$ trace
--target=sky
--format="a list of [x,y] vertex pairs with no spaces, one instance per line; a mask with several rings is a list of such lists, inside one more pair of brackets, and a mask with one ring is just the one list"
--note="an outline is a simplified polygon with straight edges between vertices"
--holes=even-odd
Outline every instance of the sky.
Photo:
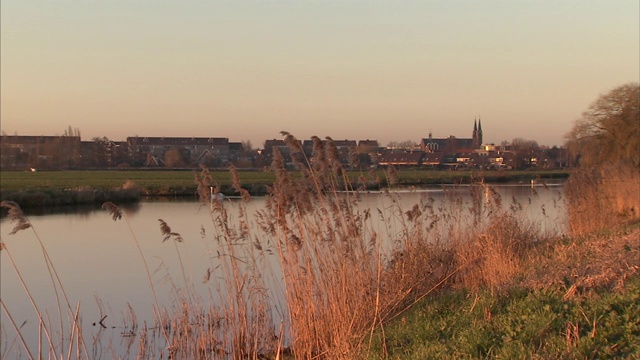
[[537,141],[540,145],[563,145],[563,136],[593,101],[618,85],[640,81],[640,3],[636,0],[485,0],[413,1],[343,0],[185,1],[149,0],[2,0],[0,7],[0,129],[8,135],[61,135],[69,126],[79,129],[83,140],[105,136],[116,141],[131,136],[227,137],[231,141],[251,141],[254,147],[261,147],[265,139],[281,138],[280,131],[288,131],[300,139],[329,136],[335,139],[377,139],[383,146],[392,141],[419,141],[431,132],[434,137],[471,137],[475,118],[481,118],[485,144],[520,138]]

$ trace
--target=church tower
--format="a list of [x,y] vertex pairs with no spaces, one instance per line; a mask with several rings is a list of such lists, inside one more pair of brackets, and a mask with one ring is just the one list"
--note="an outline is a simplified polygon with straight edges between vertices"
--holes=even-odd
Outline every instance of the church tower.
[[474,119],[474,125],[472,137],[472,145],[474,148],[478,148],[480,146],[481,142],[481,141],[479,138],[479,133],[478,128],[477,119]]
[[480,117],[478,117],[474,119],[474,125],[472,139],[472,146],[475,148],[479,148],[483,143],[483,134]]

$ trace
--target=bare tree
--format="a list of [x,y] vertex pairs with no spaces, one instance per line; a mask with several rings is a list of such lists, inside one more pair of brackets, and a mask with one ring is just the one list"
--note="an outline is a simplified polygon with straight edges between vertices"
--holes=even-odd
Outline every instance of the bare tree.
[[618,87],[601,96],[582,114],[582,118],[578,119],[569,133],[565,135],[567,148],[580,165],[589,166],[620,162],[629,164],[640,168],[640,85],[636,83],[630,83]]
[[515,164],[512,165],[518,169],[532,165],[532,161],[539,147],[538,143],[534,140],[529,140],[521,138],[514,138],[511,143],[511,148],[515,155]]
[[70,124],[66,130],[65,128],[64,135],[62,136],[69,137],[73,136],[76,137],[80,137],[80,132],[79,128],[72,128],[72,126]]
[[89,156],[92,158],[86,160],[92,166],[101,168],[104,167],[108,167],[110,164],[109,157],[110,159],[109,150],[109,144],[111,141],[108,137],[104,136],[104,137],[92,137],[93,147],[92,145],[93,151]]
[[241,142],[243,150],[244,153],[247,154],[252,152],[253,151],[253,147],[251,142],[250,140],[246,140]]
[[167,150],[164,157],[165,165],[168,167],[180,167],[185,166],[186,162],[184,151],[184,149],[177,147],[172,147],[171,149]]
[[387,145],[387,147],[391,148],[412,149],[417,147],[418,145],[417,143],[411,140],[406,140],[402,141],[390,141]]

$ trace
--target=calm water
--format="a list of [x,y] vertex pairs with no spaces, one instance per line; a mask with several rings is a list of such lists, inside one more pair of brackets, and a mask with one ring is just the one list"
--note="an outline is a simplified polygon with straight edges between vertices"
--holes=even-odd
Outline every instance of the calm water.
[[[176,294],[185,292],[185,277],[190,290],[205,299],[212,299],[218,284],[215,271],[210,282],[202,283],[207,270],[216,268],[216,255],[222,245],[215,240],[215,229],[209,208],[192,201],[148,201],[123,209],[127,221],[114,221],[105,210],[84,208],[79,211],[44,215],[28,215],[36,234],[30,228],[8,236],[14,225],[6,218],[0,219],[0,235],[41,311],[48,313],[51,319],[58,319],[55,297],[42,252],[36,236],[41,239],[52,260],[73,308],[79,305],[86,341],[96,348],[94,355],[98,357],[126,356],[128,337],[123,335],[131,325],[129,307],[133,310],[140,325],[153,323],[152,305],[153,301],[145,269],[135,242],[136,238],[148,264],[160,303],[169,308],[175,304]],[[500,185],[491,187],[502,196],[502,205],[505,209],[517,207],[520,215],[538,223],[546,232],[559,233],[564,231],[565,221],[562,186],[554,184],[547,186]],[[37,320],[32,307],[7,256],[3,250],[0,263],[1,274],[0,293],[2,300],[18,325],[23,324],[22,331],[29,343],[37,343]],[[442,188],[400,191],[394,198],[379,192],[364,195],[361,207],[382,210],[398,204],[407,211],[423,197],[432,197],[437,205],[444,205],[448,201]],[[185,240],[181,244],[171,240],[164,242],[158,219],[162,219]],[[2,311],[2,345],[6,351],[16,335]],[[237,200],[224,202],[232,218],[236,218],[240,206]],[[264,206],[264,199],[254,197],[249,205],[249,214]],[[458,187],[447,190],[459,194],[469,202],[469,187]],[[272,294],[276,303],[282,302],[277,283],[272,283]],[[97,324],[104,315],[107,330]],[[274,317],[278,317],[282,310],[276,309]],[[275,255],[271,266],[278,266]],[[13,347],[20,348],[16,342]]]

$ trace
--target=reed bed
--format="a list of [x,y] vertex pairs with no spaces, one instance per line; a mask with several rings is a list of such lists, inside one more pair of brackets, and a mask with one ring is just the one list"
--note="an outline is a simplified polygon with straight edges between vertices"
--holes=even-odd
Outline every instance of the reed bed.
[[[448,287],[487,288],[497,291],[515,281],[522,270],[523,259],[532,245],[550,237],[537,226],[518,215],[523,206],[514,201],[508,207],[496,192],[484,185],[469,187],[471,201],[464,200],[453,190],[442,204],[427,196],[408,208],[403,205],[399,195],[391,190],[386,193],[386,206],[372,209],[367,206],[367,185],[380,183],[379,174],[362,173],[355,189],[340,161],[331,139],[314,138],[314,156],[307,159],[292,134],[283,133],[298,171],[297,175],[287,171],[281,154],[275,149],[271,169],[276,181],[269,187],[265,207],[254,213],[248,213],[249,192],[241,186],[237,170],[230,168],[233,190],[241,196],[240,214],[235,218],[229,214],[224,200],[216,200],[221,187],[205,167],[193,174],[203,210],[209,211],[213,232],[201,231],[202,239],[208,245],[211,263],[207,269],[192,269],[203,274],[202,281],[196,281],[186,255],[181,249],[182,236],[166,221],[158,219],[165,246],[173,246],[181,267],[175,279],[171,278],[175,290],[172,306],[164,307],[158,302],[152,276],[133,229],[130,233],[147,272],[150,293],[154,299],[154,323],[140,325],[132,308],[124,316],[128,331],[122,332],[129,342],[127,349],[139,359],[172,358],[204,359],[217,358],[242,359],[355,359],[368,356],[374,333],[383,333],[386,324],[421,299]],[[49,335],[40,342],[52,358],[62,358],[64,350],[77,349],[69,358],[92,358],[83,343],[80,310],[64,301],[71,322],[61,327],[73,330],[56,341]],[[107,203],[103,206],[115,220],[128,220],[115,204]],[[16,342],[28,355],[33,348],[23,340],[16,323]],[[384,174],[386,183],[393,185],[397,180],[397,172],[391,167]],[[51,326],[42,320],[44,333],[51,332]],[[17,232],[28,226],[18,221]],[[2,252],[10,255],[3,241]],[[60,279],[51,279],[61,289]],[[34,311],[42,317],[40,310],[34,304]],[[205,296],[195,288],[205,289]]]
[[568,215],[571,234],[577,236],[620,226],[640,219],[640,173],[637,167],[620,164],[613,164],[594,168],[582,168],[575,171],[568,181],[566,188],[566,196],[568,200]]
[[[234,224],[228,216],[223,203],[213,202],[211,206],[212,221],[216,226],[214,237],[219,245],[216,257],[220,264],[212,273],[223,281],[224,289],[217,289],[216,303],[224,305],[206,309],[186,303],[181,315],[172,316],[183,324],[193,324],[196,317],[214,319],[226,330],[215,332],[187,325],[188,330],[172,333],[172,349],[181,357],[192,357],[213,352],[233,358],[281,357],[289,354],[295,358],[354,359],[367,353],[373,333],[384,329],[384,325],[418,300],[445,286],[499,287],[510,281],[528,244],[544,236],[518,217],[518,205],[504,211],[500,197],[487,187],[471,187],[473,201],[468,204],[452,192],[449,200],[437,205],[433,199],[426,197],[409,209],[404,209],[397,193],[387,192],[388,206],[381,209],[366,208],[366,188],[353,189],[336,155],[332,142],[314,138],[314,157],[306,160],[294,136],[284,133],[300,173],[296,176],[286,171],[281,155],[275,149],[272,167],[276,180],[266,200],[266,206],[251,217],[244,210]],[[217,188],[204,168],[195,178],[202,200],[209,201],[209,187]],[[247,201],[248,195],[238,182],[236,171],[232,169],[235,189]],[[277,256],[279,266],[264,269],[268,256]],[[283,291],[285,301],[273,307],[274,292]],[[386,182],[395,183],[394,169],[388,169]],[[253,246],[239,249],[234,245],[248,242]],[[202,312],[191,317],[186,314],[195,309]]]

